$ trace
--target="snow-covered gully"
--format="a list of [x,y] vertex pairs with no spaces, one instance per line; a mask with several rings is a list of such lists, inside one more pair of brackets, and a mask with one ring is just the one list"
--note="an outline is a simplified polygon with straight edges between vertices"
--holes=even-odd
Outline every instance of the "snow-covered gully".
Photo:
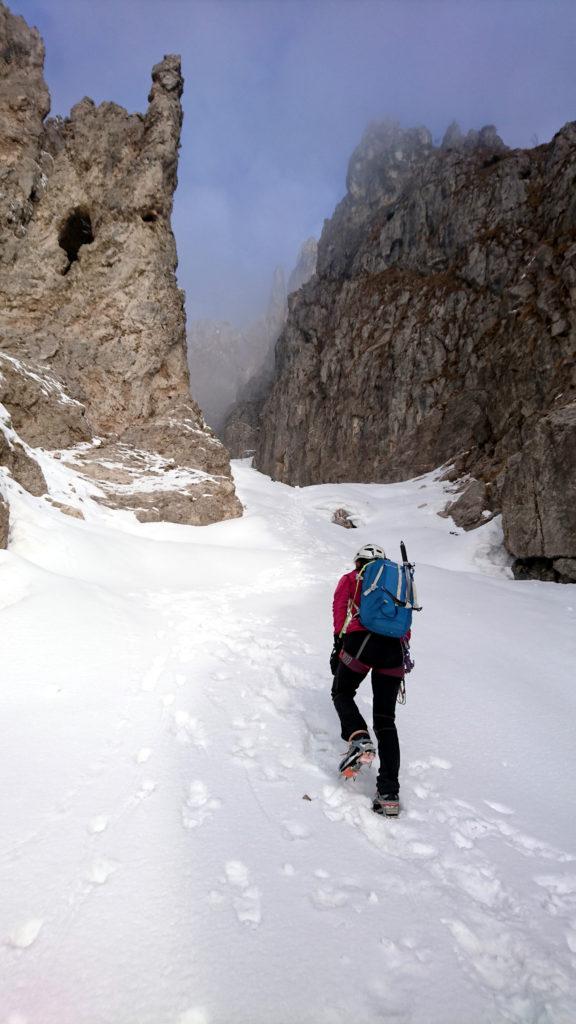
[[[80,495],[85,522],[66,518],[43,501],[13,491],[11,550],[0,553],[3,806],[0,846],[0,1021],[4,1024],[487,1024],[572,1024],[576,1018],[576,829],[573,810],[576,619],[574,587],[512,582],[503,557],[497,520],[468,535],[435,514],[447,498],[434,474],[401,485],[328,485],[294,490],[236,464],[237,489],[247,509],[245,518],[202,528],[138,524],[130,513],[112,512]],[[385,821],[370,812],[375,773],[343,785],[335,770],[343,747],[330,699],[331,595],[359,545],[371,539],[394,551],[402,538],[415,561],[424,610],[415,623],[407,706],[397,712],[402,748],[402,816]],[[342,505],[353,512],[360,526],[354,533],[330,524],[331,513]]]

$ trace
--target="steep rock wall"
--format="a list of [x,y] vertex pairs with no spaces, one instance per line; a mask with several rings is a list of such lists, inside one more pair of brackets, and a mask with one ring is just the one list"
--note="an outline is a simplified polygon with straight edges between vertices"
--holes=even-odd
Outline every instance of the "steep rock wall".
[[275,382],[264,406],[257,464],[263,471],[292,484],[350,480],[391,481],[413,476],[456,458],[458,474],[470,474],[482,482],[487,510],[503,511],[505,536],[511,552],[520,559],[564,560],[552,573],[566,577],[566,560],[576,555],[576,505],[564,505],[562,537],[548,527],[551,510],[539,501],[545,522],[539,531],[525,528],[534,519],[536,464],[552,467],[549,487],[559,495],[576,476],[573,445],[567,445],[576,397],[575,359],[576,337],[576,123],[567,124],[549,144],[529,151],[508,151],[491,127],[463,137],[453,125],[438,149],[424,129],[403,131],[395,124],[372,125],[349,163],[347,194],[325,226],[320,242],[317,275],[293,297],[285,330],[277,346]]
[[[96,435],[107,443],[159,454],[203,475],[203,483],[183,496],[163,490],[145,516],[200,524],[235,515],[241,511],[233,490],[227,453],[205,425],[201,411],[189,394],[183,298],[176,281],[177,252],[170,224],[182,117],[181,97],[183,86],[179,57],[169,55],[152,69],[152,85],[145,114],[130,114],[112,102],[97,106],[87,97],[73,108],[69,118],[45,121],[50,101],[43,77],[43,46],[37,32],[0,5],[0,350],[28,367],[56,373],[71,400],[82,407],[84,441]],[[42,436],[33,416],[23,418],[20,435],[31,444],[51,449],[78,443],[78,432],[56,416],[42,418]],[[3,396],[4,405],[13,418],[26,402],[17,389]],[[142,502],[127,504],[138,513]]]

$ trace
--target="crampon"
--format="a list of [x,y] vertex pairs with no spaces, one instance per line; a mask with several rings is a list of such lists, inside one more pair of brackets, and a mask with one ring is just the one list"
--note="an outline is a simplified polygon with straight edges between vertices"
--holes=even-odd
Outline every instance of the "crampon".
[[342,776],[347,779],[355,779],[363,767],[371,764],[375,756],[375,749],[369,737],[362,736],[356,739],[351,740],[349,748],[339,766],[339,771]]

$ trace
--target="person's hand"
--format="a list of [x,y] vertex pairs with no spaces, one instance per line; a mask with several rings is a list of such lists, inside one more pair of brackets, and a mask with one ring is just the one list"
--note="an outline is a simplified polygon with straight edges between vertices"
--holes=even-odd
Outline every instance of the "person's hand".
[[336,634],[334,634],[334,639],[333,648],[330,657],[330,668],[333,676],[336,673],[339,661],[339,654],[343,644],[343,638]]

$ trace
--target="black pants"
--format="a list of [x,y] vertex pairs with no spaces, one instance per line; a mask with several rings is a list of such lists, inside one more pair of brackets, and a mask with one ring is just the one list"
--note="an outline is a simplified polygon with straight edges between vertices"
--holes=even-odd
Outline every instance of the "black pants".
[[[387,795],[397,793],[399,785],[400,750],[395,721],[396,701],[400,682],[399,678],[372,671],[373,709],[373,725],[378,747],[380,765],[377,781],[378,792]],[[367,731],[367,725],[354,700],[356,691],[368,672],[359,673],[351,670],[340,661],[334,679],[332,690],[332,698],[340,720],[342,738],[348,741],[353,733],[360,730]],[[359,657],[360,661],[371,668],[383,670],[397,668],[403,665],[403,652],[400,640],[372,634]],[[344,637],[344,650],[355,658],[366,636],[365,632],[353,632]]]

